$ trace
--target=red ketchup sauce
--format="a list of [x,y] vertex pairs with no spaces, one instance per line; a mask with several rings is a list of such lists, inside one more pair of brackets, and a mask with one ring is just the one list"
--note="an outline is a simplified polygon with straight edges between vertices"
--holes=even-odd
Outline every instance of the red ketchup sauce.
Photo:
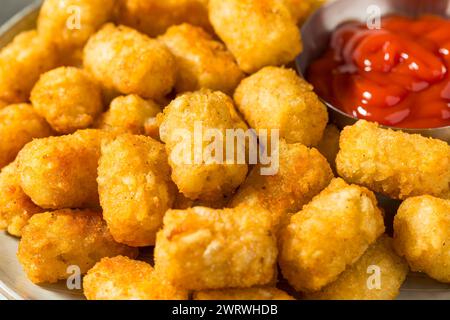
[[331,104],[354,117],[375,121],[381,124],[401,128],[436,128],[450,125],[450,21],[436,16],[425,16],[415,19],[398,16],[388,16],[381,19],[381,29],[369,30],[366,25],[358,22],[349,22],[336,29],[332,36],[329,48],[323,56],[314,62],[307,71],[307,79],[313,84],[318,95]]

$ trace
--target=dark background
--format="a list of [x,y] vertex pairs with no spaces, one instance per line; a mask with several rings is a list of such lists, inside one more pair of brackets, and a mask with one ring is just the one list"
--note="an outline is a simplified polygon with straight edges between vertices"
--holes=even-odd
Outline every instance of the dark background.
[[0,26],[4,23],[16,13],[20,11],[21,9],[34,2],[33,0],[0,0]]

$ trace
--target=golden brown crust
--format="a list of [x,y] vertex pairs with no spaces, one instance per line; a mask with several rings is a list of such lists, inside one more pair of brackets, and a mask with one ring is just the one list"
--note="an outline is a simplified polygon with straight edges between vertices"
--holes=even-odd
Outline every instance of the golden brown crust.
[[204,88],[221,91],[228,94],[232,94],[244,75],[237,65],[232,55],[223,44],[215,40],[207,33],[203,29],[187,24],[170,27],[165,34],[159,38],[162,42],[166,44],[176,58],[178,69],[178,73],[176,87],[178,93],[197,90]]
[[289,224],[281,234],[281,247],[279,261],[283,275],[297,291],[317,291],[336,280],[341,273],[360,258],[366,250],[384,231],[384,223],[381,210],[377,208],[377,201],[374,194],[366,188],[346,184],[341,178],[333,180],[330,185],[317,196],[298,213],[292,216]]
[[68,266],[77,266],[83,275],[102,258],[123,255],[135,258],[139,250],[116,243],[113,239],[100,213],[87,210],[82,211],[65,209],[57,211],[37,214],[32,217],[23,231],[23,235],[19,245],[18,257],[29,279],[35,283],[54,283],[61,279],[66,279],[72,274],[68,273]]
[[72,133],[79,129],[85,129],[92,125],[95,119],[103,110],[102,94],[101,89],[85,71],[72,67],[60,67],[42,75],[31,92],[31,101],[37,113],[44,117],[54,130],[60,133],[67,134]]
[[151,265],[141,261],[133,260],[123,256],[119,256],[112,258],[104,258],[93,267],[83,279],[83,285],[84,293],[88,300],[185,300],[189,297],[187,291],[176,288],[155,272]]
[[58,62],[58,56],[54,46],[46,42],[37,34],[36,30],[21,33],[9,44],[0,51],[0,99],[10,103],[15,103],[28,102],[30,93],[34,85],[38,80],[41,74],[56,67]]
[[98,178],[100,201],[103,211],[103,215],[114,238],[117,242],[135,246],[147,246],[155,244],[156,232],[160,229],[165,212],[171,208],[175,198],[176,188],[170,178],[170,168],[167,161],[167,155],[163,145],[149,137],[130,135],[122,135],[108,143],[103,144],[98,171]]
[[20,185],[20,177],[16,162],[14,162],[3,168],[0,172],[0,229],[7,230],[9,234],[19,237],[21,236],[23,227],[27,224],[29,220],[34,214],[45,211],[42,209],[35,205],[31,200],[23,191]]
[[[305,295],[305,299],[318,300],[393,300],[398,296],[401,286],[405,280],[409,270],[408,265],[405,260],[396,254],[393,248],[392,239],[386,235],[383,235],[372,245],[367,250],[361,258],[340,275],[338,279],[318,292],[310,293]],[[379,288],[377,281],[371,281],[371,277],[379,277]]]
[[22,189],[39,206],[48,209],[81,208],[99,208],[97,177],[97,169],[100,152],[101,140],[107,136],[101,130],[81,130],[72,135],[39,139],[34,140],[25,146],[18,155],[18,162]]
[[275,276],[277,251],[275,235],[272,224],[270,213],[259,209],[242,207],[234,209],[215,210],[203,207],[196,207],[188,210],[169,210],[164,217],[164,226],[157,236],[155,251],[155,268],[165,276],[173,285],[189,290],[199,290],[218,289],[230,287],[248,287],[269,284]]
[[328,114],[325,106],[313,91],[313,87],[297,75],[294,70],[275,67],[266,67],[242,81],[235,92],[234,97],[237,107],[250,126],[255,129],[279,129],[281,137],[289,143],[300,143],[310,146],[316,145],[322,138],[323,133],[328,121]]
[[[192,200],[215,201],[230,195],[245,179],[248,169],[246,164],[239,164],[235,161],[231,164],[227,164],[225,160],[226,152],[224,152],[224,158],[218,161],[204,150],[212,143],[204,138],[201,144],[203,161],[195,161],[194,152],[198,149],[195,145],[195,139],[199,139],[195,132],[195,125],[201,125],[204,133],[209,129],[219,130],[223,137],[222,141],[226,141],[226,129],[247,129],[246,124],[241,120],[234,107],[232,100],[223,93],[204,89],[203,90],[184,94],[173,100],[169,106],[165,108],[164,114],[159,117],[161,140],[166,143],[166,149],[169,156],[169,163],[172,168],[172,179],[184,195]],[[241,146],[235,147],[235,154]],[[179,151],[183,146],[183,152]]]
[[424,272],[433,278],[441,282],[450,283],[450,200],[441,199],[430,196],[421,196],[407,199],[403,202],[398,211],[394,221],[394,243],[397,253],[405,257],[413,271]]
[[376,123],[360,120],[354,125],[346,128],[342,131],[340,141],[340,151],[337,157],[337,168],[339,175],[350,182],[366,186],[375,192],[379,192],[396,199],[405,199],[412,196],[429,195],[440,197],[450,197],[450,147],[446,142],[439,140],[378,127]]
[[208,4],[208,0],[118,0],[117,19],[117,23],[129,26],[153,37],[163,34],[170,26],[183,23],[187,23],[201,27],[208,31],[213,31],[209,21],[207,8]]
[[107,89],[113,89],[123,94],[136,94],[147,99],[155,99],[163,97],[170,92],[175,83],[176,77],[176,60],[166,46],[157,40],[148,37],[133,29],[123,26],[116,27],[112,24],[107,24],[91,37],[84,49],[84,67]]
[[301,35],[297,26],[288,9],[278,0],[209,0],[209,17],[215,31],[224,42],[235,57],[241,69],[247,73],[253,73],[266,66],[273,65],[279,66],[292,62],[302,49]]
[[49,136],[52,134],[52,130],[45,120],[35,112],[31,105],[27,104],[17,104],[13,105],[10,105],[0,110],[0,169],[14,160],[20,150],[29,142],[34,138],[41,138]]

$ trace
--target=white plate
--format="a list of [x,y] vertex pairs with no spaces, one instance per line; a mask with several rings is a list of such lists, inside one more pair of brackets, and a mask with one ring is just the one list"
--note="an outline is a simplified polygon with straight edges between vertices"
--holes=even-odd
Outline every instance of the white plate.
[[[72,300],[83,299],[82,292],[76,290],[72,291],[67,288],[64,281],[53,285],[45,285],[39,286],[35,285],[29,281],[23,271],[21,266],[18,261],[16,255],[18,243],[17,239],[9,236],[4,232],[0,232],[0,298],[18,300],[26,299],[41,300]],[[399,299],[403,300],[410,299],[425,299],[450,300],[450,286],[438,283],[421,274],[411,274],[402,289]],[[0,28],[0,47],[4,46],[12,40],[15,35],[22,31],[31,29],[35,26],[39,5],[41,1],[37,1],[25,9]]]

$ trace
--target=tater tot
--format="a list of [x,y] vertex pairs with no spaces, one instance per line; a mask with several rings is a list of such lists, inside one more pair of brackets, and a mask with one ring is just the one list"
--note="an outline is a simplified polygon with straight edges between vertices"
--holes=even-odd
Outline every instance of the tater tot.
[[280,264],[283,275],[294,288],[299,291],[317,291],[337,279],[340,274],[362,256],[366,250],[384,231],[383,215],[377,207],[377,200],[372,192],[362,187],[346,184],[341,178],[333,180],[330,185],[317,196],[298,213],[292,216],[290,223],[281,234]]
[[157,236],[155,251],[155,269],[160,272],[175,286],[189,290],[200,290],[249,287],[269,284],[274,278],[276,274],[276,265],[277,251],[275,233],[272,225],[270,213],[263,210],[246,207],[231,209],[216,210],[203,207],[196,207],[188,210],[169,210],[164,217],[164,226]]
[[4,101],[0,100],[0,109],[1,109],[9,105],[10,104]]
[[441,199],[430,196],[420,196],[407,199],[401,205],[394,220],[394,245],[398,254],[405,257],[413,271],[422,272],[441,282],[450,283],[450,200]]
[[209,0],[117,0],[118,4],[117,17],[117,22],[121,24],[129,26],[153,37],[163,34],[170,26],[186,23],[199,26],[209,31],[213,29],[209,23],[207,6]]
[[132,135],[127,134],[120,136],[112,142],[103,144],[98,171],[98,178],[100,201],[103,210],[103,214],[112,235],[117,242],[127,244],[136,247],[154,245],[156,233],[162,225],[163,217],[166,211],[171,208],[175,198],[176,188],[170,178],[170,170],[164,145],[149,137]]
[[37,214],[30,219],[28,225],[24,228],[22,238],[19,244],[18,257],[29,279],[35,283],[53,283],[59,280],[68,278],[71,274],[67,269],[71,266],[77,266],[83,275],[104,257],[113,257],[119,255],[136,257],[138,253],[137,249],[116,243],[113,239],[100,213],[87,210],[82,211],[65,209],[57,211]]
[[177,92],[194,91],[203,88],[208,88],[214,90],[219,90],[228,94],[232,94],[244,75],[237,65],[232,54],[228,52],[223,44],[214,40],[210,35],[200,28],[187,24],[171,27],[160,39],[171,51],[176,58],[178,69],[178,73],[176,87]]
[[208,201],[192,200],[186,197],[181,193],[178,192],[175,199],[172,209],[179,209],[183,210],[198,206],[202,207],[206,207],[216,209],[223,209],[228,206],[227,205],[229,201],[229,200],[226,196],[225,198],[214,201]]
[[372,245],[369,248],[359,260],[340,275],[338,279],[318,292],[310,293],[305,295],[305,299],[316,300],[394,300],[399,294],[400,288],[405,280],[409,270],[408,265],[405,260],[397,255],[394,251],[391,238],[385,235],[383,235]]
[[278,0],[209,0],[209,17],[216,33],[225,43],[236,59],[241,69],[247,73],[254,73],[263,67],[273,65],[278,66],[286,64],[294,60],[297,55],[302,51],[302,44],[300,32],[287,7]]
[[173,286],[158,274],[154,270],[152,266],[144,262],[133,260],[127,257],[122,256],[118,256],[113,258],[104,258],[91,269],[83,279],[83,287],[85,296],[89,300],[188,300],[188,292]]
[[112,20],[115,6],[115,0],[45,0],[40,11],[37,25],[39,34],[47,41],[55,44],[57,48],[66,54],[67,52],[82,48],[91,35],[93,34],[105,23]]
[[234,207],[244,204],[253,206],[260,205],[272,213],[276,226],[288,218],[288,213],[296,213],[315,196],[326,187],[328,186],[333,177],[331,169],[325,158],[315,149],[310,149],[300,144],[288,144],[282,139],[279,145],[279,169],[276,175],[261,175],[261,164],[256,165],[252,170],[243,185],[242,184],[228,206]]
[[237,107],[250,126],[255,129],[280,129],[280,137],[285,138],[288,143],[300,143],[310,146],[316,145],[322,138],[323,133],[328,121],[328,114],[325,106],[313,91],[313,87],[303,79],[297,76],[294,70],[275,67],[266,67],[255,74],[243,80],[236,90],[234,96]]
[[10,103],[28,102],[31,90],[41,74],[56,67],[57,65],[57,54],[53,45],[45,42],[42,38],[38,36],[36,31],[32,30],[20,34],[8,45],[0,51],[0,99]]
[[34,138],[41,138],[49,136],[52,134],[52,130],[45,120],[46,119],[41,118],[29,104],[18,104],[14,105],[10,105],[0,110],[0,169],[13,161],[19,151],[29,142]]
[[[227,145],[226,129],[236,129],[247,130],[246,124],[241,120],[234,107],[232,100],[223,93],[204,90],[182,95],[172,101],[168,107],[164,110],[164,114],[159,116],[161,140],[166,143],[166,149],[169,156],[169,163],[172,168],[172,178],[182,193],[188,198],[194,200],[215,201],[230,195],[245,179],[248,169],[246,164],[238,164],[235,158],[235,154],[228,154],[223,151],[223,159],[219,159],[211,152],[207,153],[212,140],[222,148]],[[221,137],[207,138],[208,129],[212,129],[216,134],[219,130]],[[242,147],[242,143],[235,148],[235,153]],[[197,159],[200,153],[202,159]],[[233,163],[227,163],[229,159]]]
[[342,131],[340,141],[340,149],[336,161],[339,175],[349,182],[365,186],[376,192],[382,193],[396,199],[405,199],[412,196],[429,195],[440,197],[450,197],[450,146],[443,141],[391,130],[379,128],[376,123],[360,120],[354,125],[346,128]]
[[42,75],[40,79],[36,84],[31,93],[31,101],[37,113],[44,117],[54,130],[60,133],[67,134],[72,133],[79,129],[85,129],[92,125],[96,117],[101,113],[103,108],[102,101],[102,92],[100,87],[91,78],[89,74],[82,70],[72,67],[60,67]]
[[308,17],[316,10],[326,2],[326,0],[281,0],[287,7],[296,21],[300,24],[307,20]]
[[151,100],[145,100],[136,95],[129,95],[127,96],[121,96],[114,99],[111,103],[109,110],[102,115],[96,124],[96,127],[105,130],[112,131],[118,133],[127,133],[139,135],[144,135],[146,132],[146,125],[152,118],[156,123],[156,115],[161,112],[161,108],[156,103]]
[[177,70],[175,59],[167,47],[155,39],[151,39],[135,30],[124,26],[117,27],[112,24],[107,24],[98,32],[90,38],[84,50],[84,66],[106,89],[113,89],[123,94],[136,94],[146,99],[163,97],[170,92],[175,83]]
[[3,168],[0,172],[0,230],[7,230],[9,234],[19,237],[21,236],[23,227],[27,224],[32,215],[45,211],[33,203],[29,197],[25,194],[20,186],[20,176],[17,168],[17,164],[14,162]]
[[253,287],[255,288],[235,289],[214,290],[206,291],[201,291],[194,293],[194,300],[295,300],[295,299],[282,290],[272,287]]
[[340,133],[339,129],[333,124],[329,124],[325,129],[323,136],[319,143],[318,142],[317,148],[323,156],[324,155],[333,169],[334,171],[336,168],[336,157],[339,151],[339,147]]
[[99,208],[98,186],[96,181],[97,175],[97,167],[100,154],[100,145],[104,134],[98,130],[83,130],[71,135],[33,140],[22,149],[17,158],[21,180],[21,185],[25,193],[38,205],[43,208],[50,209],[79,208]]

